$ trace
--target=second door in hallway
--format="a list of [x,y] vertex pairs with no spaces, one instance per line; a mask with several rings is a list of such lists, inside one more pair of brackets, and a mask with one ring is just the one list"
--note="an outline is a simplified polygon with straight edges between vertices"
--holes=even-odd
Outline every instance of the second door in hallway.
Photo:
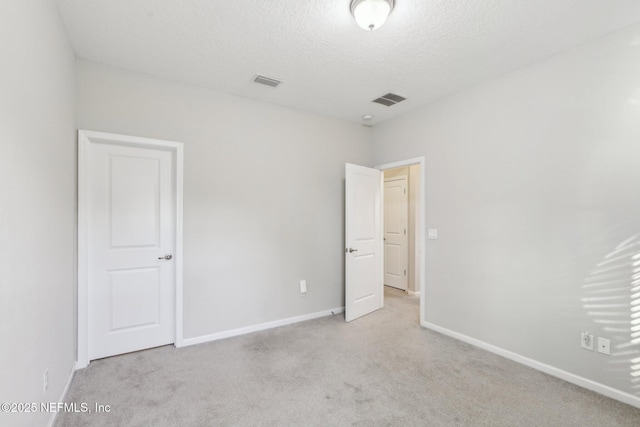
[[384,184],[384,284],[403,290],[408,290],[408,280],[407,276],[408,264],[408,203],[407,176],[398,176],[385,179]]

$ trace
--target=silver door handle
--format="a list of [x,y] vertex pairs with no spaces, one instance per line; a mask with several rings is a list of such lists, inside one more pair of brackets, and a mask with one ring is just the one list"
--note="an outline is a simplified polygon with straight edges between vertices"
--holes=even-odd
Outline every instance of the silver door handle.
[[357,249],[350,248],[348,249],[349,253],[350,253],[358,251]]
[[172,258],[172,254],[167,254],[165,255],[157,258],[160,260],[171,260]]

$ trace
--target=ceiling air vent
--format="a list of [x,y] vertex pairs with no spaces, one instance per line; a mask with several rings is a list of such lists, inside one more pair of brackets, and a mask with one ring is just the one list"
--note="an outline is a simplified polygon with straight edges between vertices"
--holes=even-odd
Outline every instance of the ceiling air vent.
[[406,98],[396,94],[390,93],[388,93],[378,98],[373,100],[372,102],[378,103],[387,106],[391,106],[396,104],[405,100]]
[[254,79],[254,82],[273,87],[278,87],[281,83],[281,81],[276,79],[271,78],[264,76],[258,74]]

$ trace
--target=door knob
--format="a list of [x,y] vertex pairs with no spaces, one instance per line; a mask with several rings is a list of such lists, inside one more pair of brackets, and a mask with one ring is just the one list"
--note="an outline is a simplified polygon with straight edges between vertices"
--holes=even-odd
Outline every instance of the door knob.
[[355,252],[358,251],[357,249],[349,248],[349,253]]
[[160,260],[171,260],[172,258],[172,254],[167,254],[165,255],[157,258]]

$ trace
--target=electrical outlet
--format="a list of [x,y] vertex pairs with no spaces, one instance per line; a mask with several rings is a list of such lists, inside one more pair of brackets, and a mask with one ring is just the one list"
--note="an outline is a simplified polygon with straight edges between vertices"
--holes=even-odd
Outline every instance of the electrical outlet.
[[300,284],[299,282],[300,288],[300,292],[303,296],[304,295],[307,293],[307,284],[306,280],[300,280]]
[[594,349],[593,335],[592,335],[588,333],[590,332],[586,331],[581,333],[581,347],[588,350],[593,351]]
[[597,344],[598,352],[608,355],[610,355],[610,340],[605,338],[599,337],[598,336]]
[[44,374],[43,375],[43,392],[46,393],[48,389],[48,370],[45,370]]

